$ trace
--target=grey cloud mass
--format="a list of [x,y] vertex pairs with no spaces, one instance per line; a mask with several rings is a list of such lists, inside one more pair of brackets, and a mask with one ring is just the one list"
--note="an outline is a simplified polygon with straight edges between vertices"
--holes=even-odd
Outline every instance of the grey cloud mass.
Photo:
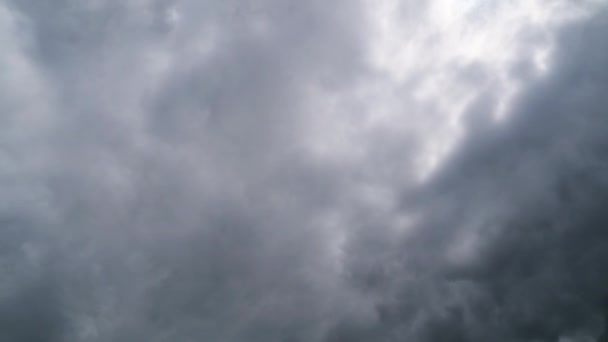
[[[414,236],[390,245],[387,255],[371,265],[366,265],[355,275],[364,290],[378,294],[377,319],[366,328],[346,322],[335,334],[335,340],[494,341],[605,341],[608,310],[604,275],[608,259],[605,233],[606,213],[605,109],[608,104],[603,94],[606,90],[608,53],[603,37],[608,27],[606,17],[603,13],[586,22],[564,28],[558,34],[558,45],[548,74],[525,87],[513,106],[510,119],[499,126],[480,129],[478,124],[473,125],[465,140],[436,176],[426,185],[421,197],[406,200],[405,210],[415,207],[423,213],[422,225]],[[353,261],[355,267],[362,264],[355,251]],[[470,111],[480,110],[476,105]]]
[[494,1],[341,1],[227,1],[205,0],[54,1],[0,0],[0,342],[229,341],[326,342],[389,341],[608,342],[608,216],[604,207],[608,197],[608,16],[605,1],[514,1],[512,6]]

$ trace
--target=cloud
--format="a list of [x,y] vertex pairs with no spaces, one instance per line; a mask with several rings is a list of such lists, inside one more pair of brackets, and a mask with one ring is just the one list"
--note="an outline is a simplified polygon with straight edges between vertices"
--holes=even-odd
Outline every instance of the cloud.
[[[381,248],[390,248],[378,262],[363,267],[356,249],[352,254],[354,277],[365,291],[378,296],[377,320],[368,326],[358,325],[336,329],[334,340],[356,340],[477,341],[601,341],[604,337],[606,315],[603,271],[606,266],[603,208],[606,183],[603,154],[605,121],[600,115],[607,104],[602,95],[606,86],[606,73],[600,70],[608,56],[600,41],[606,29],[605,14],[600,13],[590,20],[569,25],[559,31],[550,71],[524,87],[511,105],[508,119],[496,125],[470,125],[462,143],[414,199],[408,198],[402,210],[419,210],[420,229],[400,242],[385,242]],[[492,107],[473,105],[469,112],[492,111]],[[585,51],[593,62],[581,62],[580,51]],[[361,248],[372,248],[372,243],[363,241]]]
[[[492,2],[435,1],[425,6],[413,2],[321,1],[56,1],[48,4],[19,0],[0,4],[0,69],[2,128],[0,163],[0,241],[0,324],[3,341],[394,341],[521,341],[594,339],[604,332],[603,243],[601,204],[603,200],[603,119],[606,53],[602,43],[605,15],[595,11],[593,1],[572,4],[556,0],[546,9],[537,1],[502,5]],[[561,16],[566,7],[576,17]]]

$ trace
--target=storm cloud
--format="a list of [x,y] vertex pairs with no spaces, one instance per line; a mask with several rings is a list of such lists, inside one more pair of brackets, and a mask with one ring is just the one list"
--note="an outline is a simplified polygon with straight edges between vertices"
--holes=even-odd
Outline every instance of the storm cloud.
[[194,341],[420,341],[538,341],[575,342],[608,341],[608,245],[606,203],[608,199],[608,40],[608,15],[604,1],[340,1],[226,1],[204,0],[56,1],[0,0],[0,340],[9,342]]

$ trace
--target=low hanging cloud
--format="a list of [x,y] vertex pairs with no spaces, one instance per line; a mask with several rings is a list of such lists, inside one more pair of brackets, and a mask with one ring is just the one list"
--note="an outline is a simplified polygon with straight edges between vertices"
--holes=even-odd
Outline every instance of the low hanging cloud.
[[513,341],[600,342],[608,339],[607,242],[604,203],[608,194],[606,159],[608,60],[606,3],[602,1],[365,1],[120,1],[7,1],[0,2],[0,131],[0,340],[9,342],[186,341]]
[[[348,322],[336,332],[336,340],[495,341],[604,341],[607,314],[604,272],[606,265],[606,239],[604,235],[606,183],[604,141],[606,121],[602,114],[607,103],[601,94],[605,92],[607,74],[602,67],[608,60],[608,54],[602,41],[607,27],[605,14],[599,14],[591,19],[566,26],[558,31],[550,71],[536,80],[525,85],[511,105],[508,119],[496,125],[473,123],[463,141],[416,198],[406,195],[400,211],[414,210],[420,218],[415,232],[399,242],[385,241],[378,251],[365,250],[373,246],[363,240],[358,247],[367,252],[361,261],[359,248],[352,253],[355,276],[364,292],[371,293],[377,298],[377,318],[367,326]],[[365,264],[369,254],[375,255],[386,254],[373,264]],[[470,106],[470,117],[475,119],[479,106]]]

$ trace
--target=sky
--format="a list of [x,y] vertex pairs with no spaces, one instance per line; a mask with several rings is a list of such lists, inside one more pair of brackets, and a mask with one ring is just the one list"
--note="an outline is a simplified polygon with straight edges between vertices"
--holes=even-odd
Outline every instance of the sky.
[[0,340],[4,342],[216,342],[608,342],[608,67],[608,2],[604,0],[304,0],[0,0]]

